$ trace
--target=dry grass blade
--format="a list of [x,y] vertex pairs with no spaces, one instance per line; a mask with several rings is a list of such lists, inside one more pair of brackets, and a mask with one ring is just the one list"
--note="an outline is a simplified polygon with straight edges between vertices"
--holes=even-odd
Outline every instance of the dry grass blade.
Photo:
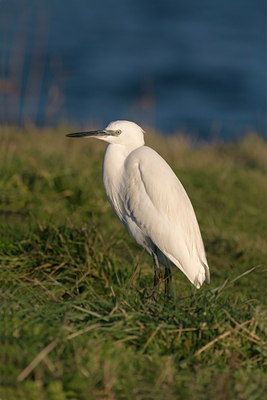
[[[266,345],[265,347],[265,342],[261,343],[257,340],[252,337],[245,334],[241,331],[238,331],[236,328],[237,333],[241,336],[248,340],[249,341],[250,341],[262,346],[263,349],[267,349]],[[240,327],[241,329],[243,328],[241,327]]]
[[116,341],[116,343],[121,343],[137,339],[140,337],[136,335],[132,335],[127,337]]
[[22,382],[33,370],[51,351],[55,348],[58,343],[58,339],[55,339],[47,345],[33,360],[18,376],[17,378],[18,382]]
[[222,339],[228,336],[234,331],[248,324],[251,320],[247,320],[249,321],[246,321],[238,327],[237,328],[233,330],[231,329],[218,336],[218,337],[208,343],[197,351],[194,355],[195,357],[199,355],[206,350],[212,346],[217,342]]
[[167,332],[170,333],[179,332],[177,333],[188,332],[192,332],[202,330],[218,329],[218,324],[217,324],[213,326],[191,327],[193,328],[182,328],[182,325],[180,328],[176,329],[168,329]]
[[[106,323],[105,325],[99,324],[98,323],[89,326],[83,329],[73,333],[67,336],[67,340],[70,340],[80,335],[95,329],[102,327],[106,327],[107,325]],[[111,325],[113,324],[109,324],[109,326]]]
[[98,313],[84,308],[79,306],[73,305],[73,309],[74,308],[78,310],[88,314],[94,316],[98,318],[106,321],[110,319]]
[[224,311],[225,313],[232,322],[239,328],[245,331],[246,333],[257,341],[259,341],[263,342],[263,340],[257,335],[249,330],[244,326],[236,321],[225,309]]
[[[17,378],[18,382],[22,382],[33,370],[51,351],[55,348],[59,341],[58,339],[55,339],[47,345],[33,360],[18,376]],[[70,340],[80,335],[95,329],[104,326],[100,324],[95,324],[87,327],[81,330],[67,336],[67,340]]]
[[145,344],[142,350],[142,354],[156,335],[159,330],[160,330],[161,326],[162,325],[158,325],[156,329],[149,338]]
[[231,330],[229,330],[220,335],[216,338],[208,343],[200,349],[194,354],[194,356],[198,356],[199,355],[220,340],[230,335],[231,334]]

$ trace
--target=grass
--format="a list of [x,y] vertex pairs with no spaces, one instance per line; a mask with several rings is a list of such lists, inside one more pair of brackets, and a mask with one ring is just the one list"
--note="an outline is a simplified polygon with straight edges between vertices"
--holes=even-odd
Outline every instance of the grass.
[[266,366],[266,245],[267,145],[259,136],[252,135],[235,143],[193,146],[182,137],[166,138],[147,134],[147,141],[166,158],[183,183],[193,203],[201,228],[211,271],[211,285],[196,290],[177,269],[174,273],[174,295],[172,300],[166,301],[162,293],[156,304],[151,304],[147,296],[152,285],[153,275],[151,260],[134,242],[116,219],[105,197],[101,182],[101,161],[105,145],[96,141],[70,140],[64,138],[65,129],[38,131],[32,127],[24,131],[3,127],[0,131],[0,267],[1,297],[0,400],[26,399],[72,400],[109,399],[263,399],[267,391]]

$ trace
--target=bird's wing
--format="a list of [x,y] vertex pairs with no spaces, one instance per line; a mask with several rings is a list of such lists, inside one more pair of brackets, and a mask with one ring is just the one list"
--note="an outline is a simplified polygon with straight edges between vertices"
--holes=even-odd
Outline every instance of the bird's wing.
[[167,258],[171,260],[188,278],[196,287],[200,287],[204,280],[209,281],[209,271],[204,248],[199,228],[193,208],[189,199],[182,185],[172,170],[159,154],[147,146],[142,146],[131,153],[126,160],[125,165],[125,194],[123,194],[125,209],[128,215],[136,224],[146,236],[148,236]]

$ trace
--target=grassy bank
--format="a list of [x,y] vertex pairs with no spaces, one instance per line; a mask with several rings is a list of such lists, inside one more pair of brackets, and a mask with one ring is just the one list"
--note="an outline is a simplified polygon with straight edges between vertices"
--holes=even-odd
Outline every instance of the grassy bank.
[[116,219],[106,199],[101,180],[101,162],[105,145],[96,141],[66,139],[64,128],[53,131],[18,130],[2,127],[0,131],[0,259],[1,303],[0,400],[26,399],[50,399],[54,400],[87,399],[263,399],[267,391],[266,378],[266,280],[267,230],[266,209],[267,187],[267,144],[257,136],[250,136],[236,143],[193,146],[181,137],[167,139],[147,134],[147,142],[169,162],[187,190],[195,209],[202,232],[211,271],[211,284],[196,291],[178,270],[174,272],[174,297],[166,302],[162,293],[156,305],[151,304],[147,296],[152,285],[153,275],[151,260],[134,242]]

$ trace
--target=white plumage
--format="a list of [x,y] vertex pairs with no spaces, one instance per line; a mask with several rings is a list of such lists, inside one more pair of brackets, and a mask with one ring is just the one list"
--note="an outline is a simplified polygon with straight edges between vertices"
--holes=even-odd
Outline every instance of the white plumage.
[[[154,287],[158,287],[161,277],[158,261],[165,266],[166,286],[171,277],[171,267],[176,266],[182,271],[196,288],[200,287],[205,280],[209,284],[209,269],[201,235],[195,214],[188,196],[182,185],[170,167],[159,154],[152,149],[144,145],[144,132],[137,124],[127,121],[116,121],[109,124],[106,129],[100,131],[82,132],[66,135],[72,137],[96,137],[109,143],[106,149],[103,162],[103,183],[108,198],[115,212],[130,234],[153,258],[155,270]],[[168,286],[164,288],[168,292]]]

